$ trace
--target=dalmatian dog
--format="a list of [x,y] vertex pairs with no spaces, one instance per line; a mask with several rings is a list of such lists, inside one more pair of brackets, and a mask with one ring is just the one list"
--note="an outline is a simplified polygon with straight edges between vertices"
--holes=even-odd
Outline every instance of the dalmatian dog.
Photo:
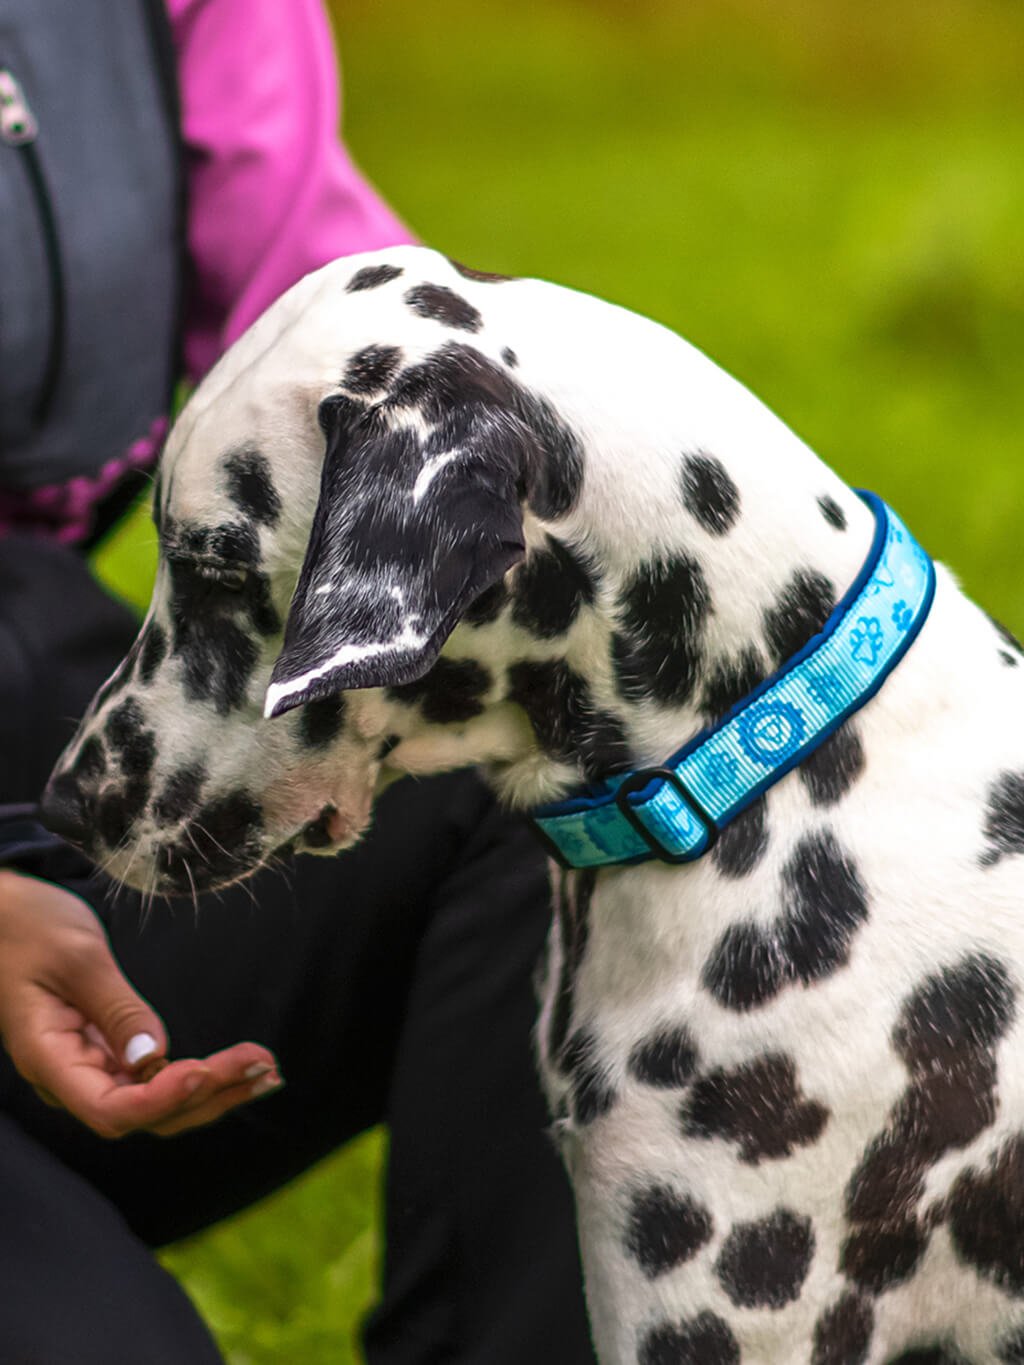
[[[168,442],[154,508],[162,552],[152,605],[132,652],[99,694],[56,771],[45,802],[52,822],[119,878],[147,891],[175,893],[227,884],[282,851],[336,852],[370,823],[375,793],[395,778],[479,763],[511,806],[528,809],[627,768],[660,764],[806,646],[862,567],[874,532],[870,509],[747,391],[669,330],[613,305],[547,283],[490,276],[406,246],[334,263],[296,285],[229,351],[189,401]],[[1021,650],[938,569],[934,602],[918,637],[876,695],[726,827],[702,858],[555,872],[556,901],[536,1039],[556,1132],[574,1187],[594,1339],[604,1365],[940,1365],[1024,1362],[1024,674]]]

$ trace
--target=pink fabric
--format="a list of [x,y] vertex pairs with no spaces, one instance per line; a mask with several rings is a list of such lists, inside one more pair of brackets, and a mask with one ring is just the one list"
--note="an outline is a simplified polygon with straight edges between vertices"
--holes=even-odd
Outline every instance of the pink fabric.
[[[278,296],[308,272],[339,256],[414,240],[356,169],[340,141],[337,60],[321,0],[166,0],[177,52],[188,185],[188,247],[191,265],[184,342],[187,377],[198,381],[218,357]],[[168,425],[162,417],[125,452],[109,460],[97,474],[16,494],[0,490],[0,534],[14,529],[34,531],[72,545],[88,538],[95,508],[127,472],[155,464]]]
[[166,0],[178,51],[190,204],[189,247],[195,270],[186,323],[186,362],[190,378],[200,378],[221,352],[276,298],[302,276],[337,256],[413,240],[408,232],[357,171],[340,142],[337,60],[321,0]]
[[146,435],[133,442],[125,453],[106,462],[94,476],[78,476],[63,483],[44,485],[27,491],[11,491],[0,489],[0,536],[15,531],[28,532],[71,545],[87,540],[93,528],[95,508],[109,495],[128,472],[151,467],[156,461],[169,425],[165,417],[154,420]]

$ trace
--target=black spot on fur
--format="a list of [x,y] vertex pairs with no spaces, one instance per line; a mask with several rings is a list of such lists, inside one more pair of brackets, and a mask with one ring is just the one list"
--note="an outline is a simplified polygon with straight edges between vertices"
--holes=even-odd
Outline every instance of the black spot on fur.
[[346,708],[346,702],[343,695],[337,694],[307,704],[301,708],[299,723],[299,733],[301,741],[305,746],[312,748],[321,748],[331,743],[337,736],[342,726]]
[[426,283],[410,288],[403,297],[410,308],[421,317],[438,321],[448,326],[471,332],[478,332],[483,324],[483,318],[477,309],[460,295],[445,286]]
[[686,1262],[711,1238],[712,1222],[707,1210],[689,1196],[681,1194],[663,1185],[653,1185],[633,1196],[628,1215],[624,1241],[626,1253],[636,1261],[649,1279],[653,1279]]
[[774,1052],[732,1070],[716,1069],[696,1079],[680,1110],[683,1130],[688,1137],[724,1139],[738,1143],[740,1159],[751,1164],[790,1155],[794,1149],[817,1140],[828,1120],[828,1109],[818,1101],[809,1100],[800,1092],[793,1058]]
[[246,792],[238,791],[211,801],[199,809],[190,820],[180,845],[199,861],[212,881],[229,878],[247,870],[252,858],[259,850],[259,839],[262,829],[262,811],[260,805]]
[[396,407],[419,407],[429,423],[458,420],[467,430],[484,415],[500,416],[500,425],[507,438],[517,432],[522,436],[522,479],[529,506],[541,520],[555,520],[570,512],[578,500],[583,478],[583,454],[579,437],[558,417],[551,405],[519,384],[505,370],[471,347],[451,342],[420,363],[403,370],[393,386],[387,402]]
[[260,562],[259,537],[254,527],[248,523],[226,522],[210,529],[206,547],[209,556],[216,561],[222,561],[230,566],[254,567]]
[[363,267],[356,272],[346,286],[346,292],[359,292],[380,286],[402,275],[403,269],[397,266],[388,264]]
[[860,1225],[851,1232],[841,1248],[840,1267],[849,1279],[866,1291],[877,1294],[904,1282],[912,1276],[927,1246],[928,1233],[915,1218],[894,1219],[886,1223]]
[[761,1005],[778,993],[790,980],[789,966],[770,935],[757,924],[736,924],[727,929],[719,939],[703,970],[701,983],[725,1007],[737,1010],[751,1009]]
[[931,976],[909,997],[893,1033],[894,1045],[912,1073],[924,1075],[933,1070],[956,1068],[967,1054],[990,1049],[1006,1034],[1016,1015],[1016,992],[1006,966],[988,954],[977,952],[966,955],[955,965]]
[[765,678],[764,661],[755,649],[747,649],[734,659],[722,661],[714,665],[709,674],[701,695],[700,706],[703,715],[708,723],[717,723],[736,705],[750,694]]
[[462,619],[463,623],[477,627],[492,623],[499,617],[509,598],[509,593],[505,580],[501,579],[483,592],[464,613]]
[[847,721],[800,763],[798,771],[813,804],[820,807],[828,807],[837,803],[849,790],[863,771],[865,764],[864,749],[856,729]]
[[712,606],[703,572],[696,560],[682,556],[670,559],[652,561],[638,569],[622,590],[619,615],[622,634],[613,637],[613,662],[620,692],[628,701],[649,697],[665,703],[681,704],[690,699],[697,681],[703,653],[704,627]]
[[260,551],[258,534],[251,523],[224,523],[214,527],[184,526],[175,547],[168,553],[173,575],[173,618],[176,623],[183,601],[190,602],[194,610],[236,615],[245,612],[258,633],[265,637],[278,633],[282,624],[272,601],[268,576],[258,570]]
[[821,631],[835,605],[835,592],[832,582],[821,573],[808,569],[800,569],[793,576],[780,595],[775,605],[764,613],[763,626],[770,652],[776,664],[780,665],[803,648],[814,635]]
[[874,1313],[871,1300],[856,1291],[848,1291],[820,1316],[815,1326],[811,1365],[863,1365],[868,1356],[874,1327]]
[[573,1080],[572,1111],[577,1124],[585,1126],[606,1114],[613,1106],[617,1097],[600,1062],[596,1040],[590,1032],[580,1030],[570,1038],[562,1052],[562,1070],[571,1075]]
[[731,529],[739,515],[740,497],[735,484],[720,461],[716,457],[700,454],[685,457],[682,468],[681,487],[684,504],[705,530],[716,535],[723,535]]
[[893,1045],[911,1074],[911,1083],[892,1110],[884,1130],[869,1144],[846,1189],[846,1209],[852,1230],[843,1251],[843,1264],[851,1278],[876,1293],[912,1273],[928,1240],[916,1216],[929,1167],[950,1151],[963,1149],[993,1123],[996,1112],[996,1077],[991,1048],[1008,1029],[1015,1015],[1015,991],[1004,966],[985,954],[970,954],[955,965],[931,976],[907,999],[893,1032]]
[[519,362],[516,354],[510,347],[504,347],[501,352],[501,357],[505,364],[512,368],[518,367]]
[[971,1365],[970,1361],[954,1347],[941,1345],[912,1348],[889,1360],[886,1365]]
[[172,652],[182,660],[185,696],[190,700],[212,701],[220,714],[226,715],[241,704],[258,657],[258,649],[251,637],[231,618],[242,610],[255,617],[264,628],[273,625],[266,613],[273,610],[263,599],[260,587],[237,593],[203,576],[195,562],[171,558],[171,578]]
[[547,1053],[553,1064],[565,1067],[564,1053],[574,1010],[576,982],[588,943],[590,906],[597,874],[593,869],[574,870],[559,869],[560,875],[556,884],[555,915],[560,951],[560,975],[549,1023]]
[[1024,1326],[1014,1331],[1001,1342],[997,1351],[998,1358],[1005,1365],[1024,1365]]
[[631,753],[623,726],[614,715],[594,708],[585,681],[561,660],[546,661],[523,661],[511,665],[508,671],[508,699],[523,707],[541,747],[552,756],[564,760],[577,759],[583,776],[591,780],[630,767]]
[[684,1025],[664,1027],[641,1041],[632,1050],[629,1057],[629,1070],[634,1077],[645,1084],[662,1088],[682,1087],[690,1081],[697,1063],[697,1051],[690,1032]]
[[990,846],[979,858],[981,865],[990,866],[998,862],[1002,857],[1024,852],[1024,772],[1004,772],[993,783],[989,790],[983,829],[984,835]]
[[722,875],[732,878],[745,877],[757,866],[767,849],[769,842],[766,797],[762,795],[756,799],[721,830],[718,838],[711,851],[712,860]]
[[142,709],[132,696],[121,703],[110,713],[105,726],[105,734],[109,747],[118,756],[122,770],[128,778],[143,778],[150,772],[156,757],[156,745],[154,732],[145,728]]
[[107,792],[100,802],[97,810],[96,823],[102,838],[112,849],[124,841],[133,823],[141,817],[150,794],[150,781],[148,775],[144,774],[131,778],[120,790]]
[[789,984],[810,984],[846,964],[854,935],[867,916],[867,896],[857,868],[827,829],[801,839],[782,870],[783,912],[772,924],[738,923],[724,931],[704,967],[702,983],[724,1007],[744,1011],[763,1004]]
[[1016,668],[1019,664],[1019,660],[1017,656],[1005,650],[998,650],[1000,660],[1007,666]]
[[765,1307],[779,1309],[796,1300],[811,1264],[814,1250],[814,1239],[810,1219],[779,1208],[772,1215],[756,1221],[734,1225],[725,1240],[715,1266],[717,1277],[729,1299],[738,1307]]
[[401,362],[401,351],[393,346],[369,345],[352,356],[348,363],[342,381],[344,387],[357,394],[370,394],[384,390],[395,375]]
[[826,522],[836,530],[843,531],[847,530],[847,518],[843,509],[834,498],[826,494],[818,497],[817,504]]
[[241,706],[245,699],[248,683],[258,658],[258,650],[250,636],[233,622],[224,620],[204,622],[196,619],[190,626],[181,625],[174,651],[182,655],[184,690],[187,698],[192,701],[212,701],[219,714],[226,715]]
[[476,269],[465,265],[451,258],[448,258],[450,265],[464,278],[483,283],[499,283],[508,282],[516,278],[507,275]]
[[94,735],[85,740],[76,758],[70,773],[71,777],[76,784],[100,778],[105,773],[107,766],[106,756],[101,741]]
[[1004,1144],[982,1170],[965,1170],[954,1183],[948,1199],[949,1231],[958,1256],[979,1274],[1014,1296],[1024,1295],[1024,1136],[1017,1135]]
[[483,698],[491,686],[492,678],[488,670],[473,659],[450,659],[442,656],[425,676],[412,682],[388,689],[388,696],[404,704],[418,707],[426,720],[438,724],[463,722],[481,714],[484,709]]
[[207,778],[206,770],[200,764],[192,764],[178,769],[168,777],[153,804],[153,816],[160,826],[174,824],[191,813],[199,805],[202,790]]
[[382,762],[392,752],[399,746],[402,741],[402,737],[397,734],[392,734],[387,736],[382,740],[377,749],[376,758],[378,762]]
[[145,630],[140,657],[139,672],[140,681],[145,685],[150,684],[167,653],[168,643],[166,631],[154,621]]
[[565,545],[547,537],[545,548],[533,552],[515,575],[512,592],[512,620],[522,628],[541,638],[551,639],[568,631],[584,604],[592,604],[595,596],[595,583],[590,568]]
[[273,527],[279,519],[281,511],[281,502],[272,478],[270,464],[264,455],[253,447],[243,447],[229,454],[223,463],[227,474],[228,494],[239,510],[261,525]]
[[739,1345],[726,1322],[707,1310],[694,1318],[678,1324],[664,1323],[650,1329],[645,1333],[639,1348],[638,1365],[740,1365],[741,1356]]
[[131,825],[130,802],[124,792],[113,792],[103,796],[96,809],[96,827],[104,843],[111,849],[117,848],[125,838]]
[[265,638],[278,634],[281,629],[281,621],[271,598],[269,578],[265,574],[253,572],[249,575],[241,595],[247,607],[250,621],[258,633]]

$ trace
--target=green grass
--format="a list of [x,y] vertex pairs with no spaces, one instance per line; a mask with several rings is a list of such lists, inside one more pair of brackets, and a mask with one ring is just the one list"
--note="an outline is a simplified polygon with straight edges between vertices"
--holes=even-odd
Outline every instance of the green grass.
[[[713,0],[522,4],[348,0],[337,7],[344,56],[348,137],[356,157],[423,238],[471,264],[558,279],[639,309],[678,329],[753,388],[850,481],[881,491],[983,604],[1016,628],[1024,627],[1024,577],[1019,570],[1024,410],[1024,278],[1020,269],[1020,225],[1024,218],[1024,92],[1016,56],[1024,39],[1024,10],[1006,0],[900,0],[872,8],[846,0]],[[373,1292],[379,1139],[372,1136],[261,1208],[167,1256],[214,1323],[232,1362],[349,1362],[355,1324]],[[135,600],[147,594],[152,534],[138,518],[102,557],[104,575]]]

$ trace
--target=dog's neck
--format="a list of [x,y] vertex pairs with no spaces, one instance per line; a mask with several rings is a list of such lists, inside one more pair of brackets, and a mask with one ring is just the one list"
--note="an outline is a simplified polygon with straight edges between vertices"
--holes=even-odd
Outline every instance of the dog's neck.
[[[691,508],[656,506],[621,488],[604,509],[596,496],[566,524],[533,533],[526,563],[512,577],[512,622],[529,619],[530,595],[545,588],[538,567],[555,547],[566,556],[562,574],[581,574],[580,593],[593,595],[589,611],[579,611],[560,653],[570,677],[581,681],[566,702],[569,749],[551,762],[516,763],[506,772],[506,791],[518,805],[555,798],[578,783],[609,775],[618,768],[659,764],[744,697],[815,635],[864,563],[874,530],[872,515],[856,495],[806,451],[801,492],[766,487],[764,478],[736,475],[701,455],[690,480]],[[531,695],[519,669],[511,668],[508,696],[526,707],[538,739],[551,755],[550,710],[558,698]],[[632,529],[632,544],[624,544],[623,528]]]

